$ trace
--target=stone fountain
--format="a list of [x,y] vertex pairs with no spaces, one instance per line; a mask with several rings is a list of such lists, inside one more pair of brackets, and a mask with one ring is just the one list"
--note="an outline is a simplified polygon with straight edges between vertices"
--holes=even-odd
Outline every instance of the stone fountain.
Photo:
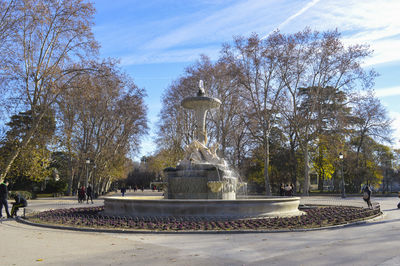
[[255,197],[237,198],[237,190],[242,184],[229,168],[225,160],[217,156],[217,144],[207,148],[207,134],[205,124],[207,111],[221,105],[220,100],[206,95],[202,81],[199,81],[199,90],[196,96],[186,98],[180,103],[184,108],[194,110],[196,127],[196,133],[194,141],[185,147],[184,157],[175,168],[170,167],[164,170],[166,177],[166,189],[163,197],[108,197],[104,199],[104,215],[135,216],[164,216],[187,217],[224,217],[228,218],[293,216],[302,214],[298,209],[300,197]]
[[214,108],[218,108],[221,104],[220,100],[212,97],[206,96],[202,80],[200,81],[197,96],[185,98],[181,103],[184,108],[194,110],[196,126],[196,132],[194,141],[185,147],[184,159],[180,162],[176,168],[169,168],[165,169],[168,187],[167,192],[165,195],[167,199],[221,199],[232,200],[236,199],[236,191],[238,183],[238,179],[229,168],[227,164],[223,158],[219,158],[216,153],[218,144],[214,144],[211,148],[207,148],[207,133],[205,125],[207,111]]

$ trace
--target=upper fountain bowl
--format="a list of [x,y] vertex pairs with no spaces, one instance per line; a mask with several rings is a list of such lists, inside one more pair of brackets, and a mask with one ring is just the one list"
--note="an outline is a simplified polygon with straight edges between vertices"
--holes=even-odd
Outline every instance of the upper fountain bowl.
[[217,108],[221,105],[221,101],[219,99],[211,97],[205,96],[196,96],[192,97],[189,97],[184,99],[181,103],[182,106],[187,109],[196,109],[198,108],[203,109],[208,109]]

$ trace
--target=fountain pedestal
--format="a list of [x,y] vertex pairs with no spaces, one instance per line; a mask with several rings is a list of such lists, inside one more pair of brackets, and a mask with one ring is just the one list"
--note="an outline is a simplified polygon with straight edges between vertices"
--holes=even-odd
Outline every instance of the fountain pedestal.
[[168,187],[167,193],[165,194],[165,198],[170,199],[221,199],[232,200],[236,199],[237,178],[232,176],[231,171],[220,165],[202,164],[191,164],[190,167],[180,166],[176,168],[168,168],[164,170],[166,176]]

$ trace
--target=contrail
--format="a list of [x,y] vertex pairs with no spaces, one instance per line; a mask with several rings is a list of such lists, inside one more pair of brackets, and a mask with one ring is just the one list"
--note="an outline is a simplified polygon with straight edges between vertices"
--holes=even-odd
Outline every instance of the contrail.
[[[321,0],[312,0],[312,1],[308,3],[301,9],[296,13],[288,18],[277,27],[277,29],[279,29],[283,27],[294,19],[302,14],[310,8],[312,7],[320,1]],[[268,37],[273,31],[271,31],[266,35],[261,38],[262,39],[264,39]]]

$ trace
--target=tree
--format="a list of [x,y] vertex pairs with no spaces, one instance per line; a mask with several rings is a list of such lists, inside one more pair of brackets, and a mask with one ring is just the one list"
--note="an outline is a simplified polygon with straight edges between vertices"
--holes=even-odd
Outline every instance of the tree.
[[243,114],[245,118],[243,121],[247,121],[247,127],[254,141],[261,146],[263,150],[265,189],[267,195],[271,195],[270,179],[269,174],[269,162],[270,152],[269,148],[270,142],[269,138],[277,116],[279,112],[278,108],[280,99],[284,84],[278,77],[279,63],[281,54],[282,36],[279,32],[274,32],[265,39],[261,39],[255,34],[247,39],[241,38],[236,38],[234,48],[227,47],[224,52],[229,61],[233,63],[238,71],[238,78],[237,82],[240,87],[240,99],[245,107]]
[[[369,137],[365,137],[363,146],[362,147],[360,153],[357,153],[357,147],[358,143],[357,139],[351,139],[349,144],[350,148],[347,154],[347,158],[345,162],[347,166],[345,176],[347,188],[354,192],[359,192],[362,184],[367,182],[377,188],[381,185],[385,175],[385,167],[387,167],[388,162],[388,158],[392,158],[392,155],[387,147],[378,143],[373,139]],[[356,166],[360,163],[360,167]]]
[[386,109],[382,105],[379,100],[375,97],[371,91],[364,95],[359,95],[354,99],[353,114],[353,135],[356,139],[357,159],[357,167],[359,167],[359,156],[361,149],[364,144],[365,138],[368,137],[383,141],[390,142],[391,140],[390,138],[392,130],[391,126],[392,120],[388,117]]
[[21,12],[19,12],[18,1],[14,0],[7,1],[5,0],[1,0],[0,3],[0,68],[2,72],[9,66],[11,58],[14,56],[13,51],[10,47],[12,46],[13,37],[16,30],[18,29],[21,18]]
[[[37,131],[28,145],[20,150],[21,151],[15,160],[13,165],[10,169],[9,178],[12,179],[12,183],[19,183],[21,184],[13,187],[17,187],[26,189],[26,184],[34,182],[40,182],[51,175],[50,162],[51,164],[51,153],[46,146],[51,143],[55,130],[55,125],[54,112],[48,112],[42,119]],[[32,111],[22,112],[17,115],[12,116],[10,122],[6,124],[9,128],[4,139],[1,142],[1,162],[2,168],[7,162],[7,158],[14,150],[19,148],[22,139],[25,133],[32,125],[33,121],[32,116]]]
[[[284,111],[284,115],[290,125],[297,135],[297,140],[304,156],[304,177],[303,194],[308,196],[309,184],[309,149],[310,143],[316,136],[317,129],[315,121],[318,121],[315,116],[317,112],[321,97],[319,96],[324,94],[325,88],[333,88],[331,92],[342,91],[348,94],[359,87],[369,89],[373,84],[373,80],[376,75],[374,71],[366,72],[362,69],[361,64],[365,57],[369,56],[371,53],[368,46],[362,45],[351,45],[346,48],[340,39],[340,34],[336,31],[319,32],[306,29],[304,31],[294,34],[286,36],[286,43],[283,56],[282,65],[281,78],[285,84],[286,88],[285,94],[287,98]],[[304,88],[308,89],[307,98],[302,97]],[[324,95],[323,98],[330,97],[329,95]],[[304,105],[304,99],[308,100]]]
[[[126,167],[129,163],[128,154],[138,150],[140,138],[147,133],[147,120],[146,116],[147,110],[143,100],[145,94],[143,89],[138,88],[134,82],[126,75],[120,71],[115,62],[107,61],[100,63],[93,63],[91,68],[96,70],[76,78],[69,89],[63,94],[58,103],[60,123],[64,132],[62,141],[68,151],[70,158],[70,173],[77,173],[76,186],[81,182],[91,182],[99,193],[103,192],[114,179],[121,178],[127,174]],[[70,187],[73,183],[74,175],[71,174]],[[89,157],[90,164],[85,163]],[[96,176],[93,175],[96,170]]]
[[21,150],[29,144],[46,112],[52,108],[60,94],[65,90],[76,76],[82,73],[81,69],[77,69],[75,63],[77,59],[82,59],[89,56],[97,51],[97,45],[93,38],[91,28],[94,11],[92,4],[82,0],[65,0],[61,1],[39,0],[23,0],[18,1],[21,18],[18,29],[13,37],[13,44],[10,48],[16,53],[11,67],[1,70],[3,75],[9,77],[8,90],[14,92],[7,94],[10,98],[12,104],[16,103],[32,112],[32,126],[23,137],[21,145],[11,153],[5,166],[2,170],[0,179],[5,177]]

